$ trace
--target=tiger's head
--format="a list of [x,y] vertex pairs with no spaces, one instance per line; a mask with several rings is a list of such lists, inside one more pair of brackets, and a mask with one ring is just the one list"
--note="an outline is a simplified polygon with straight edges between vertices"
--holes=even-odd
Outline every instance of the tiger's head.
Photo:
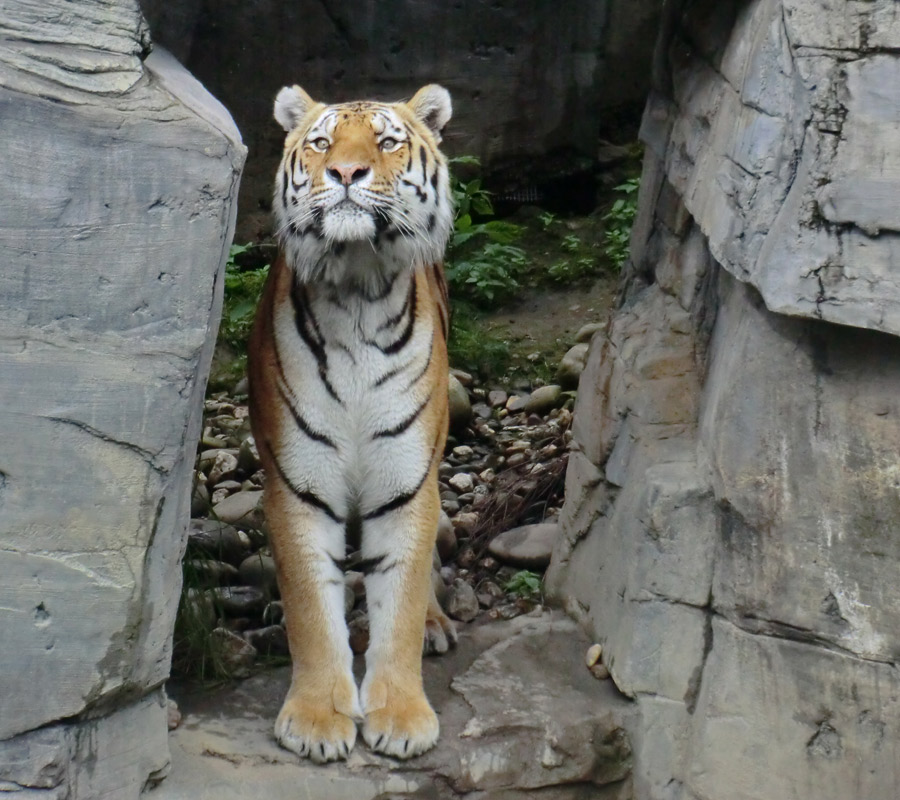
[[450,93],[438,85],[425,85],[407,103],[354,102],[327,106],[315,101],[300,86],[284,87],[277,96],[273,115],[287,133],[282,162],[278,173],[274,203],[280,243],[291,267],[305,280],[324,278],[337,282],[361,270],[395,271],[412,265],[441,260],[452,225],[453,211],[446,160],[438,149],[442,130],[451,117]]

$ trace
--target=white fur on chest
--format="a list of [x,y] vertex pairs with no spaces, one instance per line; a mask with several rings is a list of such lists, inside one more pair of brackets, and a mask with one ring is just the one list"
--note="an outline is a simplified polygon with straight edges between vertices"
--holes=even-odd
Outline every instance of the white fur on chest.
[[274,331],[283,380],[282,389],[305,423],[319,438],[311,437],[288,410],[283,417],[280,456],[287,475],[298,485],[316,493],[343,516],[355,505],[363,513],[415,487],[429,464],[433,442],[419,419],[394,436],[389,433],[411,418],[428,398],[428,387],[421,377],[430,359],[435,325],[427,314],[414,315],[425,299],[412,297],[413,271],[404,270],[394,280],[389,293],[378,301],[367,299],[365,290],[343,290],[326,284],[310,287],[300,313],[296,300],[285,299],[275,310]]

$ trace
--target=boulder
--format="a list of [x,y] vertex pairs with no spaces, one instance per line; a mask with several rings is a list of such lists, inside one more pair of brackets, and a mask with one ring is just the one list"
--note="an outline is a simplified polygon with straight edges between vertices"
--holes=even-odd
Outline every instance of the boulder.
[[[0,635],[0,765],[22,746],[33,755],[3,773],[3,786],[51,788],[59,796],[133,795],[165,766],[165,706],[158,688],[168,675],[174,619],[179,598],[194,454],[200,433],[202,401],[221,306],[223,270],[233,230],[236,194],[245,151],[229,114],[168,53],[151,48],[136,0],[72,4],[58,0],[41,4],[11,0],[0,18],[0,108],[5,156],[0,164],[0,291],[6,311],[0,316],[0,499]],[[52,751],[58,754],[56,777],[37,785],[29,774]]]

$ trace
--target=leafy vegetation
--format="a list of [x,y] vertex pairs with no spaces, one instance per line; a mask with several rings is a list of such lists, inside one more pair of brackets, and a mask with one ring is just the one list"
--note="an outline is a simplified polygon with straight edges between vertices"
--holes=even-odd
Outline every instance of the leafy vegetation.
[[541,576],[534,572],[527,570],[523,570],[516,573],[506,582],[502,588],[508,593],[513,594],[526,599],[533,600],[539,599],[542,594],[542,585]]
[[606,225],[603,250],[617,270],[621,270],[628,258],[631,229],[637,210],[637,204],[639,184],[639,178],[634,177],[615,187],[615,191],[623,195],[615,200],[610,210],[602,218]]
[[268,274],[268,265],[257,269],[245,270],[236,263],[236,258],[252,248],[251,244],[231,246],[225,272],[225,292],[222,317],[219,333],[219,340],[241,352],[245,351],[257,303]]

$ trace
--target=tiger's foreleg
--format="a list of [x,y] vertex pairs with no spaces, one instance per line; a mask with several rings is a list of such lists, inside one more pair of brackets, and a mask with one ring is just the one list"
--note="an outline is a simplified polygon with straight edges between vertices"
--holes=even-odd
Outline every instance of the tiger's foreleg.
[[342,570],[335,560],[344,557],[344,525],[297,498],[282,484],[272,480],[266,491],[266,514],[271,529],[292,663],[292,683],[275,725],[275,735],[281,745],[316,762],[324,762],[347,757],[356,740],[356,721],[362,717],[357,688],[352,672],[352,658],[344,615],[344,584]]
[[361,690],[361,701],[365,719],[362,730],[365,741],[374,750],[400,758],[412,757],[431,748],[438,738],[439,728],[438,720],[425,695],[422,680],[422,652],[427,608],[432,591],[431,579],[432,553],[437,529],[439,506],[436,464],[432,464],[429,475],[416,496],[405,505],[373,520],[366,521],[363,536],[363,555],[370,565],[365,581],[369,612],[370,641],[366,656],[366,671]]

